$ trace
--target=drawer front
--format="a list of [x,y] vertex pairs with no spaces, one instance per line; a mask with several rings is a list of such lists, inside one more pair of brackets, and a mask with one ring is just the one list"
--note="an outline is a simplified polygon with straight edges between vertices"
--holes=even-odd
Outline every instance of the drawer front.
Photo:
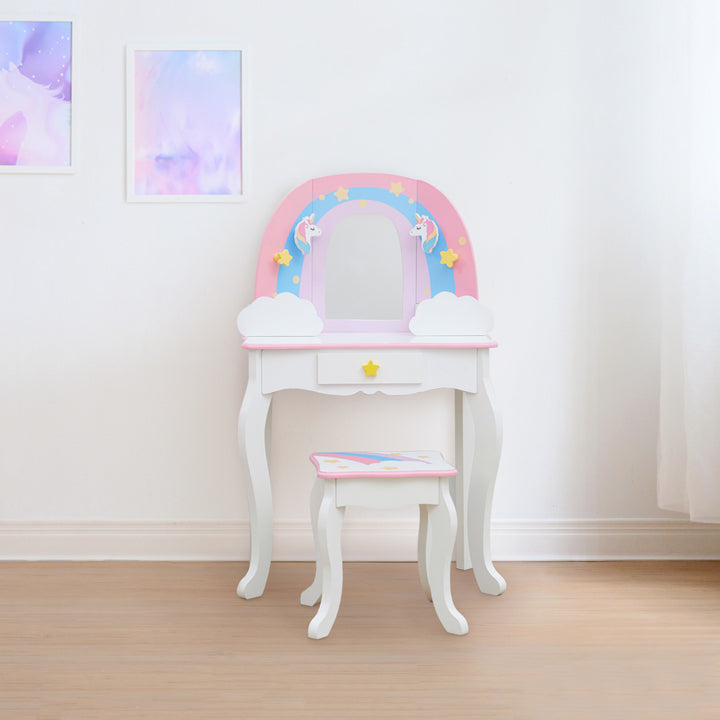
[[370,349],[361,351],[326,351],[318,354],[317,371],[317,381],[319,385],[341,385],[356,384],[372,385],[395,384],[423,384],[425,365],[423,353],[416,351],[378,351]]

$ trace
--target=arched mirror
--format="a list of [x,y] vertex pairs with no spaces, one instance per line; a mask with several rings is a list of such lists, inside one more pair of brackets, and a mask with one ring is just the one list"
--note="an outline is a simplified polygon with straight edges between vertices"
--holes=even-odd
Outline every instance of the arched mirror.
[[353,214],[340,219],[329,236],[325,269],[325,317],[330,320],[401,320],[403,316],[403,264],[400,241],[397,229],[392,220],[382,215],[372,214]]

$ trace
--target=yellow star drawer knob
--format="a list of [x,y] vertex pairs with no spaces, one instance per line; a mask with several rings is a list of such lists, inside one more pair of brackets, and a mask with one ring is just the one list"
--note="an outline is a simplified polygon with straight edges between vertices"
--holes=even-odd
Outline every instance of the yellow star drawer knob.
[[441,258],[441,265],[443,264],[450,268],[452,268],[456,261],[459,259],[459,255],[451,248],[447,250],[440,252]]
[[284,249],[280,252],[274,253],[273,258],[278,265],[283,264],[281,265],[289,266],[290,261],[292,260],[292,256],[287,249]]
[[365,377],[377,377],[377,371],[380,366],[376,364],[370,359],[367,364],[361,366],[365,372]]

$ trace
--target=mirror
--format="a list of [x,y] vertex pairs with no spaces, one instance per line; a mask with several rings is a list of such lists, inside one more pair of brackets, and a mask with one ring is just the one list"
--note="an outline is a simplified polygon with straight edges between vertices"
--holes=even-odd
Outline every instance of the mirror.
[[325,315],[326,319],[371,320],[400,320],[403,316],[403,269],[399,234],[393,222],[385,216],[372,214],[354,214],[337,221],[329,240],[325,269]]

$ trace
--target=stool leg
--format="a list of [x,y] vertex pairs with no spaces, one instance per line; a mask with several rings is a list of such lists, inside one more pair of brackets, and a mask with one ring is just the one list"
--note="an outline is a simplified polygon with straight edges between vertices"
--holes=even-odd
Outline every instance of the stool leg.
[[302,605],[309,606],[314,606],[320,599],[322,592],[322,572],[321,565],[318,559],[318,516],[325,489],[325,481],[320,478],[316,478],[311,495],[310,510],[316,559],[315,562],[315,576],[313,582],[301,595],[300,601]]
[[342,591],[343,574],[341,544],[341,533],[344,514],[344,508],[337,508],[335,501],[335,480],[327,480],[325,484],[324,492],[318,515],[317,554],[317,561],[322,570],[322,595],[319,609],[309,625],[308,636],[313,639],[320,639],[327,636],[332,628],[338,613]]
[[420,505],[419,508],[420,513],[419,522],[418,541],[417,558],[420,581],[422,587],[428,599],[432,602],[432,596],[428,576],[427,564],[426,560],[427,556],[428,524],[428,505]]
[[449,493],[448,478],[439,478],[440,484],[439,504],[428,508],[428,534],[426,560],[428,580],[436,613],[446,631],[453,634],[461,635],[468,633],[468,622],[455,606],[451,595],[450,580],[450,571],[452,551],[457,531],[457,515]]

